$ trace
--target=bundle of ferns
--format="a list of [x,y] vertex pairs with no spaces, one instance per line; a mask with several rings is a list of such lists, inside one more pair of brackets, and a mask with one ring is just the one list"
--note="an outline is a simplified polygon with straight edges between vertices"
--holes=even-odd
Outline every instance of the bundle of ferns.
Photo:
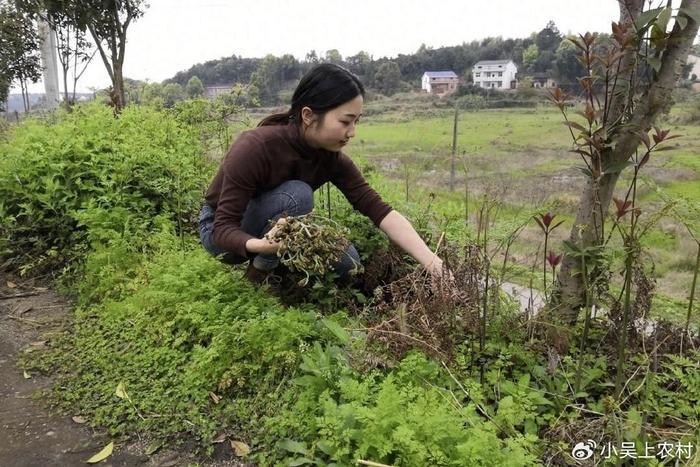
[[[306,276],[298,282],[301,287],[306,286],[312,277],[321,277],[332,271],[334,266],[339,262],[349,245],[347,238],[349,230],[330,219],[317,215],[313,213],[300,216],[291,216],[286,218],[286,223],[279,225],[270,239],[281,243],[278,254],[281,263],[293,271],[302,273]],[[359,272],[359,265],[356,265],[355,272]]]

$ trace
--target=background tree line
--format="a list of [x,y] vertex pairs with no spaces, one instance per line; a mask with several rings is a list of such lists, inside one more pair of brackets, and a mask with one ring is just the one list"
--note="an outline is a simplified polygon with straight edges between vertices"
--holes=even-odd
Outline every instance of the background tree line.
[[434,48],[422,44],[414,54],[400,54],[394,58],[381,57],[376,59],[364,50],[344,58],[335,48],[322,53],[312,49],[301,61],[289,54],[278,57],[269,55],[264,58],[245,58],[235,55],[195,65],[188,70],[179,72],[165,83],[177,83],[184,87],[192,77],[197,77],[206,86],[227,85],[235,83],[248,83],[258,88],[261,104],[276,104],[281,102],[279,91],[290,88],[305,72],[320,62],[332,62],[343,66],[359,76],[370,89],[386,95],[418,87],[422,74],[427,70],[453,70],[467,83],[471,81],[471,68],[479,60],[511,59],[515,62],[521,74],[547,74],[563,84],[574,85],[584,71],[576,56],[576,48],[559,31],[551,20],[541,31],[532,33],[528,38],[507,39],[492,37],[454,46]]
[[[43,21],[53,29],[58,42],[58,55],[64,82],[64,102],[74,101],[76,82],[93,56],[100,56],[112,82],[109,97],[117,112],[127,101],[142,102],[162,102],[166,107],[183,98],[203,95],[205,86],[238,85],[242,102],[249,104],[277,105],[289,100],[290,90],[304,73],[320,62],[331,62],[344,66],[360,77],[370,90],[386,95],[418,88],[423,72],[429,70],[451,70],[459,75],[464,83],[471,83],[471,67],[480,60],[511,59],[517,64],[520,76],[542,74],[552,78],[564,89],[576,88],[577,78],[585,74],[573,43],[561,34],[552,20],[540,32],[534,32],[527,38],[507,39],[492,37],[448,47],[433,48],[422,44],[414,54],[400,54],[394,58],[383,57],[376,59],[364,50],[344,58],[335,48],[322,53],[312,50],[300,60],[289,54],[278,57],[271,55],[261,58],[246,58],[234,55],[197,64],[162,83],[148,83],[125,80],[123,70],[127,27],[145,13],[146,6],[142,0],[93,0],[89,1],[65,0],[0,0],[0,111],[12,84],[17,84],[25,91],[28,81],[37,82],[40,76],[38,21]],[[68,88],[68,74],[72,64],[72,96]],[[609,35],[601,33],[602,43],[609,39]],[[470,92],[466,86],[461,94]]]

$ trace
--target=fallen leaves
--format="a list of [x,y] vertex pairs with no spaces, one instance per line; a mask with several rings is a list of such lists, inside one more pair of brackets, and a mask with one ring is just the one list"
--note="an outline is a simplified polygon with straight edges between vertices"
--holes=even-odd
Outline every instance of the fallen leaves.
[[245,443],[241,441],[233,440],[230,443],[233,450],[236,456],[241,457],[248,455],[251,451],[250,447]]
[[81,416],[75,416],[71,417],[72,421],[78,424],[83,424],[87,422],[87,421],[88,420]]
[[100,462],[108,457],[112,454],[114,446],[114,442],[111,442],[107,445],[99,452],[85,462],[92,464]]
[[115,395],[121,399],[125,399],[130,402],[132,402],[131,399],[126,391],[125,386],[123,382],[119,382],[115,391]]

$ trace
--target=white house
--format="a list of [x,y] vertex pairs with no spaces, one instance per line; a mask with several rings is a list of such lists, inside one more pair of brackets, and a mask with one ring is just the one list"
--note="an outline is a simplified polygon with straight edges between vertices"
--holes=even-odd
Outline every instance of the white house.
[[515,64],[512,60],[487,60],[477,62],[472,69],[472,76],[474,84],[483,88],[489,88],[512,89],[516,88],[516,78],[517,68]]
[[453,92],[457,89],[459,78],[453,71],[425,71],[422,77],[422,89],[429,93],[441,95]]

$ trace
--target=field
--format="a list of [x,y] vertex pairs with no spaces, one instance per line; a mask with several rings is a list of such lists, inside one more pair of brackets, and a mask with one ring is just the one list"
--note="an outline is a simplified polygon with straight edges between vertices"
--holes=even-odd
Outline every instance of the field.
[[[413,118],[399,111],[374,114],[371,102],[367,106],[369,115],[359,127],[357,136],[347,152],[364,158],[395,182],[393,190],[403,191],[408,179],[410,202],[419,204],[432,192],[438,197],[433,209],[444,216],[464,218],[465,178],[472,205],[469,215],[470,224],[475,226],[481,197],[486,193],[504,202],[496,223],[510,224],[521,212],[550,210],[566,219],[564,227],[555,233],[555,250],[561,247],[556,244],[568,236],[585,178],[576,167],[583,165],[577,155],[571,152],[571,138],[558,109],[546,106],[530,109],[483,110],[476,112],[460,112],[458,121],[457,160],[454,192],[444,189],[449,186],[454,111],[440,110],[441,116],[429,118]],[[694,263],[695,244],[682,224],[670,215],[660,219],[644,241],[655,266],[655,277],[658,282],[659,302],[652,312],[657,316],[680,318],[689,293]],[[654,155],[646,167],[646,177],[668,195],[680,195],[700,204],[700,155],[695,151],[700,145],[700,126],[661,125],[684,137],[672,141],[675,149]],[[540,240],[537,226],[533,221],[523,231],[511,252],[522,266],[530,266]],[[655,212],[663,203],[653,190],[644,185],[640,190],[641,208],[647,213]],[[524,283],[523,268],[515,270],[507,280]],[[624,176],[618,184],[617,196],[623,199],[627,184]]]

